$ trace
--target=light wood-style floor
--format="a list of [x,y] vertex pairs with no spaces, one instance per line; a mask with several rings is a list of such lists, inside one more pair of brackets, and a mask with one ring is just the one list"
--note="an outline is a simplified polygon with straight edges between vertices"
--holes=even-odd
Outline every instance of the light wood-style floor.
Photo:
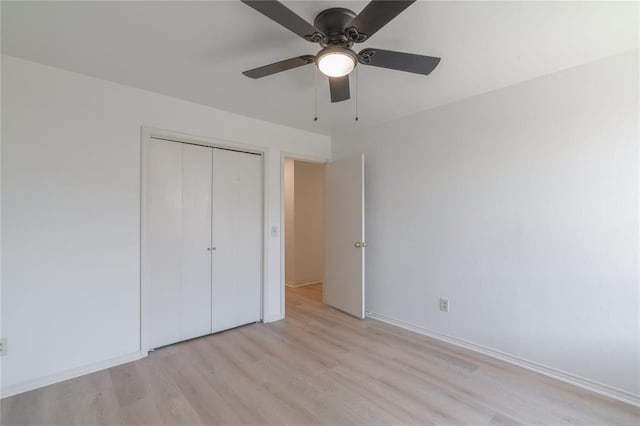
[[321,304],[321,285],[287,289],[287,319],[276,323],[251,325],[163,348],[144,359],[2,400],[2,425],[197,425],[201,424],[274,425],[357,424],[375,425],[418,424],[456,424],[485,425],[548,424],[640,425],[640,409],[616,402],[511,365],[373,320],[357,320]]

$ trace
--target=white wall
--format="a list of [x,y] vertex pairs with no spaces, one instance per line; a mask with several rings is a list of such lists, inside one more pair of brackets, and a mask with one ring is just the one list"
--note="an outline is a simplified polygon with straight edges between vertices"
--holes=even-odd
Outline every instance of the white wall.
[[[281,151],[326,159],[330,154],[330,141],[327,137],[264,122],[199,105],[6,56],[2,57],[2,149],[2,336],[8,339],[9,353],[3,360],[2,382],[3,396],[73,374],[135,357],[139,352],[140,176],[141,125],[207,137],[266,147],[268,227],[281,225]],[[267,233],[268,243],[265,289],[267,301],[264,314],[266,322],[282,317],[280,256],[281,240]]]
[[[367,311],[493,349],[586,379],[588,383],[598,382],[632,396],[640,394],[639,253],[638,53],[634,51],[471,98],[333,140],[334,159],[360,152],[366,153],[367,265]],[[451,312],[439,312],[438,298],[450,298]]]
[[296,256],[295,285],[323,282],[324,260],[324,165],[300,161],[295,161],[295,246]]
[[285,272],[287,285],[302,285],[323,282],[324,264],[324,164],[313,163],[286,159],[284,167],[285,195],[285,230],[286,234],[285,257]]

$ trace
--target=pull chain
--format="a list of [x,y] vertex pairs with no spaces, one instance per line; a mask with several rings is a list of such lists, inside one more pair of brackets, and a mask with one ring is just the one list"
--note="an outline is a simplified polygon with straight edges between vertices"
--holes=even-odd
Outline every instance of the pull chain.
[[355,121],[357,121],[359,120],[358,111],[358,97],[359,89],[358,91],[359,85],[359,69],[360,68],[356,67],[356,84],[355,103]]
[[317,93],[318,89],[318,70],[316,66],[314,66],[315,71],[314,78],[314,122],[319,120],[318,119],[317,113],[318,107]]

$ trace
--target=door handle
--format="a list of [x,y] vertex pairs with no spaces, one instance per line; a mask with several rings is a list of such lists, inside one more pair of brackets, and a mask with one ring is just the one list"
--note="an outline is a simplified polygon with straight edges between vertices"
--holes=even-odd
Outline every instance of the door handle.
[[362,248],[366,247],[366,243],[364,242],[355,242],[354,245],[354,247],[358,248]]
[[216,247],[211,247],[207,248],[207,251],[215,251],[216,249]]

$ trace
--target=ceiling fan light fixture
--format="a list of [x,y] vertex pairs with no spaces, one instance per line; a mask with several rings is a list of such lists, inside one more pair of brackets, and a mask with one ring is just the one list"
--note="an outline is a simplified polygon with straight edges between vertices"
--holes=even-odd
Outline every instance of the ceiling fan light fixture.
[[394,19],[417,0],[400,0],[386,1],[370,0],[358,14],[346,8],[334,7],[322,11],[316,15],[312,25],[278,0],[240,0],[245,4],[303,39],[321,45],[321,50],[315,55],[301,55],[243,72],[246,77],[257,79],[314,63],[321,73],[329,77],[329,87],[332,103],[344,101],[350,99],[349,74],[359,65],[376,67],[425,75],[430,74],[440,62],[440,58],[382,49],[367,48],[362,50],[357,54],[351,49],[355,43],[361,43],[370,40],[371,36]]
[[342,77],[352,72],[357,63],[357,57],[354,52],[347,48],[332,46],[334,47],[328,47],[319,52],[316,59],[318,69],[325,75],[329,77]]

